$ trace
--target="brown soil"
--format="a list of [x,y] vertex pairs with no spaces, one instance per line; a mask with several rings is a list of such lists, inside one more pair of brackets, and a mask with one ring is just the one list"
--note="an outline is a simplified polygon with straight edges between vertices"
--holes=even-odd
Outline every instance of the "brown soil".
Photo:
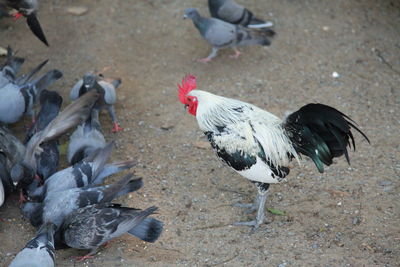
[[[71,87],[87,70],[110,68],[105,74],[121,77],[123,82],[118,93],[117,114],[125,130],[115,135],[111,134],[111,124],[107,113],[102,116],[106,139],[116,139],[118,147],[113,154],[113,160],[133,158],[140,162],[134,171],[145,179],[144,189],[118,201],[130,206],[144,208],[154,205],[159,206],[159,213],[155,217],[165,222],[165,232],[155,244],[147,244],[127,235],[113,241],[108,248],[101,249],[94,259],[78,264],[70,256],[84,255],[86,251],[68,250],[57,251],[56,258],[58,266],[287,266],[397,266],[400,260],[399,193],[400,149],[399,143],[400,83],[400,4],[396,1],[320,1],[316,0],[298,1],[242,1],[259,16],[274,21],[278,35],[269,48],[253,47],[242,48],[243,55],[237,60],[229,58],[230,51],[224,51],[210,64],[196,63],[194,59],[208,55],[210,48],[189,21],[182,21],[183,9],[197,6],[202,14],[207,14],[206,1],[160,0],[115,1],[106,0],[58,1],[42,0],[39,18],[52,47],[46,48],[29,31],[23,21],[1,20],[0,46],[12,45],[26,60],[24,72],[44,59],[51,58],[47,68],[60,68],[65,77],[53,87],[67,99]],[[286,216],[269,214],[270,222],[254,234],[249,234],[250,228],[231,226],[233,222],[253,218],[231,204],[239,201],[250,202],[256,194],[253,185],[235,173],[218,160],[208,146],[203,147],[204,138],[194,118],[185,112],[177,97],[177,84],[186,73],[196,74],[200,89],[253,103],[281,117],[307,103],[319,102],[334,106],[352,117],[371,140],[370,146],[356,133],[357,151],[351,154],[351,167],[341,157],[321,175],[310,160],[304,160],[302,166],[294,165],[286,182],[271,186],[267,206],[284,211]],[[34,234],[34,228],[21,218],[15,197],[11,197],[0,210],[0,265],[6,265]],[[87,6],[90,12],[81,16],[68,15],[66,8],[71,6]],[[12,128],[21,135],[24,129],[22,122]],[[332,72],[337,72],[340,76],[333,79]]]

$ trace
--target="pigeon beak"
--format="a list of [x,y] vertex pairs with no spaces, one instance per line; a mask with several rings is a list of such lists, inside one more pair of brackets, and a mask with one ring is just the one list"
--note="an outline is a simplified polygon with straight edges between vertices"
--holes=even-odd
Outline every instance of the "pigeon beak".
[[49,45],[43,31],[39,22],[35,14],[33,13],[27,16],[27,23],[33,34],[47,46],[49,46]]
[[13,185],[16,187],[18,184],[18,182],[13,182]]
[[84,86],[87,90],[89,87],[89,85],[85,84]]

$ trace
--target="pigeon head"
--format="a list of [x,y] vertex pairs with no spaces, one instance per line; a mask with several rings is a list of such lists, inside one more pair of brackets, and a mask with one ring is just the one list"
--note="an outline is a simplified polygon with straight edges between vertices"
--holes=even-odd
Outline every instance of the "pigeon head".
[[94,87],[97,81],[97,76],[95,74],[91,73],[88,73],[84,75],[83,80],[83,86],[87,91]]
[[22,163],[17,163],[11,168],[10,175],[13,182],[14,186],[18,186],[23,187],[28,186],[34,179],[35,174],[34,173],[33,169],[29,167]]
[[188,18],[192,19],[197,17],[200,16],[200,15],[197,9],[193,8],[187,8],[185,11],[183,18],[185,19]]
[[185,76],[182,81],[182,85],[178,84],[178,96],[180,100],[181,103],[185,105],[185,108],[188,108],[188,112],[193,115],[196,116],[197,107],[198,105],[198,101],[197,97],[189,95],[188,95],[192,90],[196,89],[196,77],[193,75],[188,74],[190,75]]
[[29,16],[29,15],[37,13],[36,12],[38,7],[38,3],[37,0],[23,0],[19,2],[18,12],[25,16]]

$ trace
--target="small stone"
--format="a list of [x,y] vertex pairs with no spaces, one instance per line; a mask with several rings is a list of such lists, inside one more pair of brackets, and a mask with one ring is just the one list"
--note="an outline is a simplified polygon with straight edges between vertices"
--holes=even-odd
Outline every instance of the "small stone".
[[208,142],[204,141],[197,141],[193,143],[193,147],[194,146],[197,148],[202,149],[206,149],[210,148],[210,144]]
[[382,186],[387,186],[392,185],[392,182],[387,180],[385,181],[383,181],[379,182],[379,185]]
[[172,129],[176,126],[172,125],[168,125],[166,124],[160,127],[163,131],[164,130],[167,131]]
[[88,12],[88,8],[83,6],[77,6],[73,7],[68,7],[67,9],[67,13],[77,16],[80,16],[86,14]]
[[2,47],[0,47],[0,56],[6,56],[7,54],[7,49],[6,49]]
[[330,29],[330,27],[328,26],[324,26],[321,28],[325,31],[329,31]]
[[337,78],[341,76],[336,72],[333,72],[332,75],[333,78]]
[[354,217],[352,222],[354,226],[355,225],[359,225],[361,222],[361,217],[359,216],[355,216],[357,217]]

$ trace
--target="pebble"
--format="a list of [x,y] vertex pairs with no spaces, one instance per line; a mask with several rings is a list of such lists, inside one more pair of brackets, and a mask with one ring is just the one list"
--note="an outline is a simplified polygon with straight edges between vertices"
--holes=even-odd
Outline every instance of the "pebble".
[[383,181],[379,182],[379,185],[382,186],[387,186],[392,185],[392,182],[387,180],[385,181]]
[[354,226],[355,225],[359,225],[361,222],[361,217],[359,216],[355,216],[357,217],[354,217],[352,222]]
[[88,8],[83,6],[77,6],[73,7],[68,7],[67,9],[67,13],[74,15],[79,16],[86,14],[88,12]]

